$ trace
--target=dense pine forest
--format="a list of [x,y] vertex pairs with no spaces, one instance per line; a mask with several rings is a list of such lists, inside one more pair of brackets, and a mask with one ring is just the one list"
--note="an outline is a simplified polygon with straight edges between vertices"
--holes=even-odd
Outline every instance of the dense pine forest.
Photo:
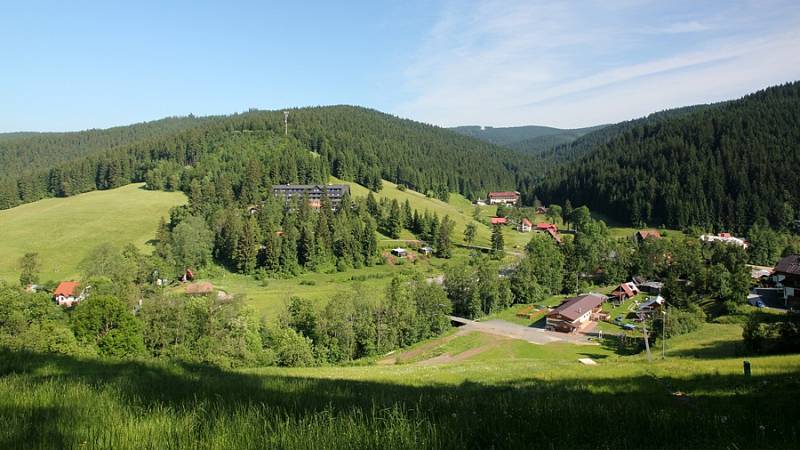
[[[134,181],[146,181],[148,174],[155,179],[163,179],[163,187],[189,191],[194,166],[208,159],[223,161],[231,169],[246,163],[221,154],[231,151],[231,135],[254,133],[262,137],[261,150],[270,151],[280,144],[297,150],[292,162],[286,161],[279,178],[273,172],[263,182],[285,182],[324,181],[328,173],[349,181],[356,181],[375,190],[381,189],[381,179],[387,179],[445,200],[449,192],[458,192],[474,199],[489,190],[531,186],[537,163],[533,158],[522,158],[511,150],[489,144],[436,127],[394,117],[368,109],[344,106],[293,109],[289,111],[288,136],[284,136],[284,114],[280,111],[255,111],[224,117],[178,121],[187,129],[156,129],[140,134],[149,138],[126,138],[125,130],[22,136],[14,140],[0,142],[8,167],[14,167],[0,183],[0,210],[50,196],[67,196],[96,189],[107,189]],[[230,170],[234,189],[241,190],[242,171]],[[310,175],[307,163],[309,151],[317,155],[314,164],[318,176]],[[28,166],[33,159],[44,162]]]
[[622,223],[662,225],[681,228],[694,225],[709,229],[725,229],[740,232],[747,230],[755,223],[780,228],[793,227],[800,196],[800,190],[795,169],[800,161],[800,82],[764,89],[737,101],[682,111],[658,119],[629,124],[624,132],[592,147],[589,153],[551,172],[536,192],[543,201],[559,203],[568,200],[575,204],[587,204]]
[[178,132],[198,126],[213,120],[213,117],[199,118],[190,116],[167,118],[143,123],[100,130],[90,130],[79,132],[54,132],[44,133],[22,132],[0,134],[0,179],[19,176],[20,174],[35,172],[54,167],[61,163],[102,151],[118,148],[139,141],[143,141]]

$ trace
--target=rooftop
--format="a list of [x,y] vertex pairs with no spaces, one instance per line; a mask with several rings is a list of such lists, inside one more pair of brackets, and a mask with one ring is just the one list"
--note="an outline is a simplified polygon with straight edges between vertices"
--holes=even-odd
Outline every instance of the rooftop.
[[599,306],[606,300],[606,297],[599,294],[585,294],[565,300],[560,306],[552,310],[550,314],[558,314],[572,321],[576,320],[588,311],[590,311]]

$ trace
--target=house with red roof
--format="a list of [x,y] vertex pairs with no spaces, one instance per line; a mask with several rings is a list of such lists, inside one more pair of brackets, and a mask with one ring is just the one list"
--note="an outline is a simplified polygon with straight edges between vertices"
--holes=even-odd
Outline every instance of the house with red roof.
[[660,239],[662,236],[658,230],[639,230],[635,235],[636,241],[640,243],[648,239]]
[[84,297],[83,293],[79,291],[79,283],[74,281],[66,281],[60,283],[55,290],[53,294],[54,299],[58,305],[63,306],[70,307],[82,300]]
[[532,229],[532,222],[527,218],[523,218],[518,227],[518,230],[522,232],[530,232]]
[[552,237],[558,244],[562,244],[562,240],[560,235],[558,232],[558,228],[555,224],[544,222],[536,224],[537,231],[546,233]]
[[497,204],[516,205],[519,201],[520,197],[520,193],[516,191],[503,191],[501,192],[489,192],[487,196],[488,202],[490,204]]
[[559,234],[555,228],[548,228],[546,231],[556,242],[559,245],[563,243],[563,242]]
[[612,297],[614,297],[616,302],[620,303],[639,294],[641,292],[634,282],[627,282],[619,285],[611,294]]
[[491,220],[491,224],[494,225],[506,225],[508,222],[507,218],[503,217],[492,217]]

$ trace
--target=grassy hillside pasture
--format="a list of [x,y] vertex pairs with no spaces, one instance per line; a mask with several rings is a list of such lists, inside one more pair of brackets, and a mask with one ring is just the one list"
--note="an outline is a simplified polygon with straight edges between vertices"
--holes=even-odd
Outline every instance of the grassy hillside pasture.
[[78,273],[77,264],[93,248],[106,241],[119,246],[131,243],[148,252],[146,243],[154,237],[161,216],[168,216],[169,208],[186,202],[184,194],[141,190],[141,184],[132,184],[117,189],[91,192],[68,198],[52,198],[0,211],[0,279],[16,283],[19,275],[17,261],[25,252],[38,252],[42,263],[41,280],[56,280],[76,277]]
[[[464,242],[464,230],[467,224],[473,221],[472,217],[473,207],[470,201],[458,194],[452,193],[448,202],[428,197],[421,193],[408,189],[401,191],[396,184],[383,180],[383,189],[379,192],[374,194],[376,199],[385,198],[391,200],[395,199],[402,205],[407,199],[412,208],[417,210],[422,214],[426,209],[432,213],[436,212],[441,220],[447,214],[455,223],[454,238],[456,242]],[[486,225],[476,222],[477,230],[475,245],[489,245],[491,231]],[[345,183],[350,185],[352,197],[366,197],[370,191],[365,187],[354,183],[346,182],[331,176],[330,183]],[[409,233],[406,238],[413,238]]]
[[293,295],[317,301],[321,309],[330,298],[340,292],[355,288],[362,288],[376,299],[382,298],[387,287],[395,275],[410,277],[418,275],[425,277],[435,277],[442,274],[444,266],[452,261],[469,257],[466,250],[456,248],[452,259],[448,260],[433,258],[419,258],[415,263],[407,261],[397,265],[384,264],[328,274],[309,272],[293,278],[279,279],[268,279],[265,284],[249,276],[231,273],[226,271],[208,279],[218,288],[233,294],[245,294],[248,303],[262,316],[272,323],[281,312],[285,310],[285,304]]
[[[656,359],[649,365],[643,357],[602,357],[600,347],[569,345],[536,345],[511,340],[472,359],[441,365],[415,364],[291,369],[265,368],[238,371],[163,362],[116,362],[48,355],[0,352],[0,445],[4,447],[169,448],[599,448],[796,448],[800,417],[795,404],[799,394],[800,356],[747,357],[753,363],[753,377],[741,375],[741,359],[713,354]],[[709,344],[707,334],[733,336],[741,329],[734,325],[713,325],[698,336],[684,336],[682,345],[696,350]],[[449,350],[462,354],[469,345],[486,345],[486,339],[474,337],[451,343]],[[583,366],[576,361],[586,353],[597,360],[598,366]]]

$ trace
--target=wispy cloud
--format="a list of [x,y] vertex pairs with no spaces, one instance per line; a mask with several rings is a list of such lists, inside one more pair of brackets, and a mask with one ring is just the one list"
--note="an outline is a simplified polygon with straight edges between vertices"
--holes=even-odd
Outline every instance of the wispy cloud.
[[792,3],[777,2],[769,5],[744,3],[712,5],[707,14],[692,3],[664,9],[659,3],[627,2],[596,2],[566,3],[500,1],[484,2],[466,7],[461,3],[447,4],[404,76],[412,99],[396,108],[398,113],[442,125],[471,124],[506,125],[537,123],[568,127],[624,120],[663,108],[735,97],[773,83],[800,78],[800,9]]

